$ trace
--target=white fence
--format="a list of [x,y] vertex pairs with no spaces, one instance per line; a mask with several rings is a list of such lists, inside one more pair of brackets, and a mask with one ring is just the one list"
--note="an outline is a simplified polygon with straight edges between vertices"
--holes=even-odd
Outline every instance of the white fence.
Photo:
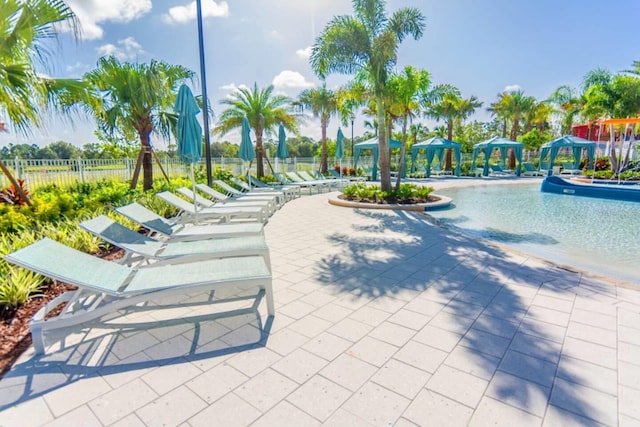
[[[136,159],[106,159],[91,160],[85,159],[55,160],[16,159],[3,161],[15,178],[24,180],[28,189],[32,190],[41,186],[53,184],[64,186],[79,182],[92,182],[107,179],[113,179],[126,181],[131,179],[135,165]],[[319,158],[292,158],[285,161],[274,159],[264,160],[264,167],[265,174],[274,171],[318,170]],[[212,169],[219,168],[228,170],[235,175],[241,175],[246,169],[247,165],[237,158],[227,158],[222,157],[212,159]],[[171,177],[188,176],[188,168],[177,159],[167,158],[161,158],[160,162],[165,172]],[[162,173],[157,162],[153,160],[153,178],[162,178]],[[0,172],[0,189],[9,186],[9,181],[5,175]],[[343,159],[341,164],[348,167],[352,164],[351,159]],[[254,175],[256,171],[255,160],[250,167]],[[333,167],[333,159],[329,159],[329,167]],[[204,161],[200,165],[204,168]]]

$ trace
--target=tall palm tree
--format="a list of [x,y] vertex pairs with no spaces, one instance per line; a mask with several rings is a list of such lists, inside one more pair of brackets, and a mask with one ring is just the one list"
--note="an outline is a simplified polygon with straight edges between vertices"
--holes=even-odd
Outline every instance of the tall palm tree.
[[401,73],[392,75],[388,83],[388,92],[391,104],[389,107],[390,112],[401,119],[402,125],[402,132],[399,171],[395,185],[396,191],[399,189],[402,177],[402,173],[404,166],[407,141],[407,131],[412,122],[413,118],[420,112],[420,100],[428,90],[429,86],[431,82],[429,73],[425,70],[419,70],[411,66],[406,66]]
[[[143,174],[143,190],[152,189],[153,183],[152,156],[150,135],[153,131],[168,140],[177,120],[173,108],[179,85],[193,76],[193,72],[184,67],[153,60],[149,64],[120,62],[116,57],[104,57],[99,60],[96,69],[85,74],[83,79],[93,92],[93,96],[75,100],[86,106],[93,114],[98,124],[106,134],[126,135],[133,129],[140,140]],[[131,183],[132,189],[137,185],[137,173]]]
[[[434,118],[438,121],[442,119],[445,123],[447,128],[447,139],[453,140],[453,131],[455,123],[464,121],[472,115],[482,104],[474,95],[467,99],[462,98],[461,93],[458,89],[450,85],[440,85],[435,88],[431,95],[429,105],[427,105],[426,114]],[[452,159],[452,150],[448,149],[446,154],[445,169],[451,169]]]
[[[78,33],[77,19],[72,10],[62,0],[33,0],[27,1],[3,0],[0,6],[0,114],[8,123],[0,122],[0,130],[5,131],[10,127],[23,134],[28,134],[32,126],[42,126],[41,115],[43,107],[48,106],[57,109],[60,104],[58,94],[63,87],[65,91],[78,90],[80,86],[73,80],[59,80],[43,77],[36,72],[36,64],[47,68],[47,60],[51,53],[46,46],[46,42],[56,38],[61,27],[66,26],[76,37]],[[0,159],[0,168],[27,203],[30,204],[29,199],[4,163]]]
[[417,8],[405,8],[398,10],[390,17],[385,16],[386,0],[352,0],[354,16],[336,16],[326,26],[312,48],[310,63],[315,73],[322,78],[333,72],[352,75],[361,72],[366,74],[373,90],[377,105],[377,114],[379,137],[379,157],[382,191],[391,190],[390,175],[390,159],[383,101],[387,83],[393,67],[397,61],[397,52],[399,44],[409,35],[418,40],[422,36],[425,25],[422,13]]
[[339,97],[336,92],[326,88],[326,82],[323,82],[322,87],[318,88],[307,89],[301,92],[299,96],[299,104],[310,109],[315,117],[320,118],[321,124],[321,172],[326,174],[328,166],[328,162],[327,137],[326,133],[328,124],[331,117],[340,111]]
[[564,135],[570,133],[575,119],[582,107],[583,101],[575,88],[567,85],[562,85],[556,89],[549,99],[549,100],[556,108],[556,114],[560,114],[561,133]]
[[281,124],[288,130],[297,133],[297,129],[299,118],[294,114],[292,102],[288,97],[280,95],[273,95],[274,86],[270,85],[260,90],[255,82],[253,88],[240,88],[227,99],[222,99],[220,103],[229,107],[220,114],[218,123],[214,130],[218,134],[223,135],[236,128],[240,128],[242,124],[242,119],[246,116],[256,136],[256,153],[257,173],[258,177],[264,176],[264,169],[263,160],[264,156],[263,141],[263,136],[265,132],[270,135],[275,134],[275,127]]
[[507,135],[507,129],[509,118],[508,106],[507,104],[506,93],[502,93],[498,94],[498,100],[490,105],[487,109],[495,118],[501,125],[502,128],[501,135],[505,139]]
[[78,31],[76,15],[62,0],[32,0],[28,1],[4,0],[0,6],[0,110],[13,128],[26,135],[31,128],[42,124],[41,117],[42,110],[47,104],[54,107],[59,105],[56,90],[60,90],[65,84],[70,85],[76,81],[51,79],[38,74],[36,70],[37,65],[48,68],[47,60],[52,54],[47,45],[52,39],[56,39],[60,28],[66,25],[76,36]]

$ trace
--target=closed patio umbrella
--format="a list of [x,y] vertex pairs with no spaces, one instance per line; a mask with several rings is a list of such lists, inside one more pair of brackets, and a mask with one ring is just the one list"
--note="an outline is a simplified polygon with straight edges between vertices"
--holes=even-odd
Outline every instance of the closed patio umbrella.
[[[241,137],[241,143],[239,148],[239,152],[238,156],[245,162],[250,162],[256,158],[256,153],[250,138],[250,126],[248,120],[245,115],[242,120]],[[247,175],[249,174],[249,167],[247,167],[246,172]],[[249,183],[250,181],[247,176],[247,180]]]
[[[177,152],[182,162],[189,165],[190,175],[194,197],[194,205],[197,205],[195,199],[195,184],[194,167],[200,160],[202,156],[202,128],[196,118],[200,110],[189,87],[184,84],[180,86],[174,107],[174,112],[178,114],[178,121],[176,126]],[[195,218],[197,223],[197,211]]]
[[288,157],[288,152],[286,144],[286,138],[285,129],[282,123],[279,127],[278,138],[278,144],[276,152],[276,158],[282,160],[286,160]]
[[340,160],[339,164],[340,168],[340,174],[342,177],[342,172],[341,161],[344,157],[344,136],[342,131],[339,127],[337,134],[336,142],[337,140],[336,148],[336,152],[335,157]]

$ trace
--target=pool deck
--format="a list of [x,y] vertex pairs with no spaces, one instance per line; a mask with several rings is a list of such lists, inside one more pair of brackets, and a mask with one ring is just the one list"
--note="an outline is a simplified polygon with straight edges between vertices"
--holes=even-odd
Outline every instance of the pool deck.
[[[61,338],[49,337],[49,354],[35,357],[30,349],[0,382],[0,426],[70,425],[95,426],[217,425],[294,426],[409,426],[502,425],[507,426],[640,425],[640,290],[563,269],[544,261],[451,233],[428,222],[423,214],[403,211],[349,209],[328,205],[326,193],[292,200],[273,216],[264,230],[271,250],[277,316],[268,319],[264,300],[256,313],[231,316],[205,316],[220,308],[207,303],[209,295],[185,295],[174,307],[162,310],[140,310],[109,319],[127,327],[109,328],[98,322]],[[475,180],[431,180],[433,186],[468,185]],[[245,307],[253,301],[231,303],[232,308]],[[184,306],[200,300],[201,306]]]

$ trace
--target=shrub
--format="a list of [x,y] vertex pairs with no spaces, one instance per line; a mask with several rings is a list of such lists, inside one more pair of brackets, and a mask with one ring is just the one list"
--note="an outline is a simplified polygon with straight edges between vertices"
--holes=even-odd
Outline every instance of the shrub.
[[[18,187],[15,187],[13,184],[6,188],[0,191],[0,202],[2,203],[19,206],[25,205],[28,201],[22,197],[23,193],[27,198],[30,195],[26,187],[25,182],[22,178],[17,180]],[[21,190],[22,194],[21,193],[19,190]]]
[[0,307],[2,307],[2,311],[13,310],[27,301],[31,298],[37,295],[43,283],[43,277],[24,269],[16,267],[9,267],[4,274],[0,273]]
[[425,199],[435,190],[431,187],[425,187],[410,183],[401,184],[397,191],[393,190],[389,192],[383,192],[379,186],[367,185],[363,183],[359,183],[346,187],[342,190],[343,194],[347,200],[366,200],[376,203],[386,201],[398,203],[413,203],[418,199]]

